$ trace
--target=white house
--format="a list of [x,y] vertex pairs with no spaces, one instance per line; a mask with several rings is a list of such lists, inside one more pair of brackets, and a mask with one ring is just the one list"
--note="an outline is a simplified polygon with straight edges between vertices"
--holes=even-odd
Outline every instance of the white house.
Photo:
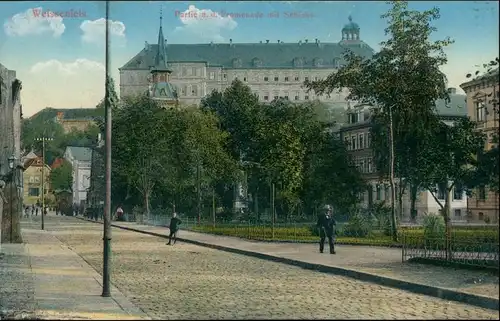
[[65,151],[64,156],[65,159],[70,162],[73,168],[73,182],[72,186],[73,194],[73,203],[79,205],[85,202],[87,198],[87,191],[90,186],[91,165],[92,155],[92,151],[90,148],[82,147],[78,147],[68,146]]

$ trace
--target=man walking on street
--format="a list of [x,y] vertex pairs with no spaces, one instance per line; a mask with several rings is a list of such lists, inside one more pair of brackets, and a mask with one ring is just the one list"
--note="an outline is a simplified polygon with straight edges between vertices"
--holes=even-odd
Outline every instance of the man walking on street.
[[[170,230],[169,241],[167,244],[168,245],[172,245],[176,243],[176,236],[179,229],[179,225],[183,222],[181,220],[176,217],[177,216],[175,212],[174,212],[170,221],[169,230]],[[171,244],[172,240],[173,238],[173,244]]]
[[334,230],[336,226],[336,222],[332,216],[332,207],[329,205],[325,205],[322,213],[318,216],[317,227],[319,228],[320,240],[320,253],[323,253],[324,248],[325,238],[328,238],[329,247],[330,251],[330,254],[335,254],[334,243]]

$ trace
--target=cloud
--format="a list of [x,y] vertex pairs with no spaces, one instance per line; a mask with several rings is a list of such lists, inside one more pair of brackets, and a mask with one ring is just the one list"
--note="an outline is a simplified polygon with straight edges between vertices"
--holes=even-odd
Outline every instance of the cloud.
[[60,73],[64,75],[75,75],[83,71],[90,71],[94,70],[101,71],[105,71],[105,66],[99,62],[93,61],[86,59],[77,59],[73,62],[65,63],[54,59],[43,62],[39,62],[31,67],[30,72],[35,73],[53,72]]
[[[20,72],[19,77],[23,82],[23,89],[21,93],[21,97],[23,106],[23,112],[27,115],[31,115],[37,111],[49,106],[57,108],[66,108],[95,107],[99,101],[104,97],[105,66],[100,62],[82,58],[71,61],[61,61],[53,59],[51,60],[38,62],[29,68],[25,74]],[[117,72],[111,76],[114,76],[116,85],[119,86],[116,80]]]
[[[105,36],[106,18],[101,18],[93,21],[86,20],[81,23],[80,28],[83,32],[82,37],[82,41],[88,43],[100,43],[104,44],[105,40]],[[114,36],[115,39],[120,39],[125,40],[126,38],[125,32],[126,28],[123,22],[117,21],[109,20],[109,31],[111,36]]]
[[4,22],[4,31],[9,36],[15,36],[38,35],[45,33],[52,33],[53,37],[58,37],[64,33],[65,27],[62,17],[50,11],[44,11],[42,7],[29,9],[24,12],[18,13],[13,16]]
[[175,11],[175,16],[179,18],[183,26],[175,28],[175,32],[182,32],[196,37],[205,40],[220,42],[224,41],[224,37],[220,34],[224,31],[234,30],[238,24],[228,14],[215,12],[209,9],[197,9],[194,5],[190,5],[186,11]]

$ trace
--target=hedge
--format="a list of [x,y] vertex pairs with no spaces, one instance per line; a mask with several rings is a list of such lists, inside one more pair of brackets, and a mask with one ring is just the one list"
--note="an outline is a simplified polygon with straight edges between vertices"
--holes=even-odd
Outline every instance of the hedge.
[[[298,227],[294,228],[286,227],[274,227],[274,239],[272,227],[266,226],[210,226],[202,225],[190,227],[191,231],[237,237],[249,239],[265,241],[290,242],[317,242],[318,238],[310,227]],[[390,236],[383,235],[382,233],[374,233],[370,236],[364,237],[352,237],[342,236],[341,230],[335,241],[340,244],[365,245],[388,246],[401,246],[401,242],[405,242],[407,246],[415,248],[444,249],[445,242],[444,237],[430,238],[425,238],[423,228],[419,229],[411,229],[400,231],[399,242],[394,242]],[[497,230],[465,230],[452,230],[452,251],[489,252],[493,252],[498,251],[498,243],[499,238]]]

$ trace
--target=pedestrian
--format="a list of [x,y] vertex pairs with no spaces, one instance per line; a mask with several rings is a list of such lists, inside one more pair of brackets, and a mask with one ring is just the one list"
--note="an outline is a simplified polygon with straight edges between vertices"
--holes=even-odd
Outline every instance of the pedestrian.
[[35,215],[38,216],[39,208],[37,207],[35,207]]
[[35,212],[35,207],[33,203],[31,206],[31,215],[34,216]]
[[27,206],[25,208],[25,217],[28,218],[29,218],[30,208],[31,207]]
[[333,218],[332,207],[329,205],[325,205],[322,212],[318,217],[317,226],[319,228],[320,240],[320,253],[323,253],[324,247],[325,239],[328,238],[329,248],[330,250],[330,254],[335,254],[334,241],[334,232],[336,226],[336,222]]
[[116,209],[116,214],[115,214],[117,222],[118,221],[124,221],[124,212],[122,208],[120,207],[122,206],[118,206],[117,211]]
[[47,208],[48,210],[48,207],[44,207],[43,211],[43,215],[46,216],[48,212]]
[[[179,225],[183,222],[178,218],[177,219],[177,214],[174,212],[170,221],[169,230],[170,230],[169,239],[169,243],[168,241],[167,245],[172,245],[176,243],[176,239],[177,233],[179,229]],[[173,240],[173,244],[171,244],[172,242],[172,238]]]

